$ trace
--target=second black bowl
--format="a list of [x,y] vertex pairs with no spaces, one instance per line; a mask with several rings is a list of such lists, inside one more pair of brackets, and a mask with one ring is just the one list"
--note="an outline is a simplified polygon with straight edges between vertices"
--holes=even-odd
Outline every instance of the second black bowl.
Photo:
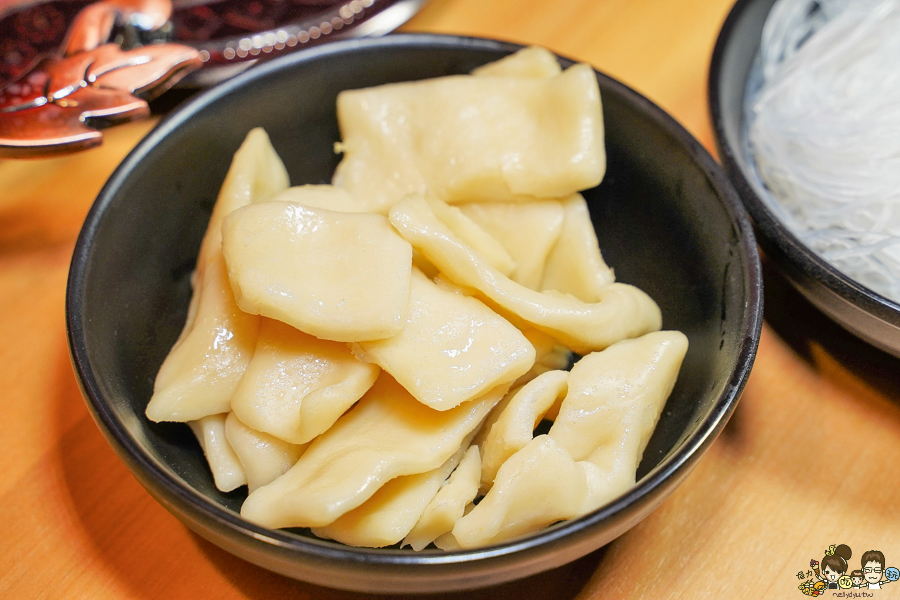
[[738,0],[724,23],[714,50],[709,73],[709,102],[720,159],[752,218],[765,254],[782,271],[797,290],[822,312],[849,331],[869,343],[900,358],[900,305],[859,283],[834,267],[803,242],[776,216],[763,199],[767,193],[744,148],[745,125],[744,102],[748,79],[759,48],[763,27],[775,0]]

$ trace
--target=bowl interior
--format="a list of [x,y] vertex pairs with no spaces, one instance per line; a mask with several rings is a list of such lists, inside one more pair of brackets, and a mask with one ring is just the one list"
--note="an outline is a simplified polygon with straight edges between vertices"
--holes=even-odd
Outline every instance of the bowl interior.
[[[73,261],[68,302],[68,316],[73,356],[87,396],[103,428],[121,431],[125,453],[158,463],[172,485],[192,488],[212,501],[209,510],[237,511],[247,492],[221,493],[215,487],[200,449],[186,425],[151,423],[143,416],[157,370],[182,328],[191,292],[190,277],[209,215],[233,154],[251,127],[265,127],[289,171],[293,184],[328,183],[339,158],[331,148],[339,138],[334,101],[340,90],[459,73],[511,53],[517,47],[495,42],[436,36],[391,36],[385,40],[343,43],[274,61],[208,92],[163,122],[122,165],[108,183],[89,216]],[[665,114],[633,91],[598,74],[604,105],[609,172],[600,186],[585,193],[605,259],[614,268],[619,281],[637,285],[651,295],[662,308],[665,328],[684,331],[691,343],[683,368],[637,473],[648,494],[664,479],[693,459],[692,454],[715,436],[732,410],[753,359],[760,325],[759,267],[753,237],[728,184],[704,150]],[[302,541],[309,534],[299,530],[280,537]],[[577,522],[554,527],[578,527]]]

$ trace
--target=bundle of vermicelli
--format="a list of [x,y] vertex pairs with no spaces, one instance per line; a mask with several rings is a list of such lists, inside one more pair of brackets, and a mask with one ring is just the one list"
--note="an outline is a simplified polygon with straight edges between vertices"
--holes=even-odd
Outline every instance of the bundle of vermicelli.
[[845,274],[884,296],[900,302],[900,0],[777,0],[765,24],[759,56],[749,85],[745,110],[748,147],[761,178],[770,193],[766,199],[777,215],[808,245]]

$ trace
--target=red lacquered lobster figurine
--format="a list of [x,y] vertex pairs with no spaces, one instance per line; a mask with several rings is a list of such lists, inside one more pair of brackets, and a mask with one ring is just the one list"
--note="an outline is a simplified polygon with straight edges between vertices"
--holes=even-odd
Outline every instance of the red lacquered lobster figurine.
[[0,157],[37,157],[76,151],[101,144],[102,135],[98,128],[149,116],[147,100],[167,89],[179,79],[202,64],[200,52],[188,46],[168,43],[154,43],[132,48],[124,48],[117,42],[126,40],[129,47],[142,32],[152,32],[165,27],[173,10],[169,0],[105,0],[88,6],[77,15],[58,54],[44,57],[23,75],[0,90]]

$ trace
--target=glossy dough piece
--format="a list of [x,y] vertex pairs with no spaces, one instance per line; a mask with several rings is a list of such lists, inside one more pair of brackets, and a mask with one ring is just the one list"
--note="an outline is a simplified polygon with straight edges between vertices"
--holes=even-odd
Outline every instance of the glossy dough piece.
[[460,461],[469,446],[471,433],[454,455],[438,468],[421,474],[398,477],[386,483],[365,503],[340,517],[330,525],[312,530],[314,534],[353,546],[382,547],[398,543],[410,532]]
[[455,540],[464,548],[483,546],[535,531],[560,520],[574,518],[594,510],[626,491],[635,483],[635,473],[643,452],[674,383],[687,347],[687,338],[679,332],[666,331],[620,342],[603,351],[582,358],[569,376],[569,390],[549,434],[536,437],[502,464],[489,492],[473,510],[457,522],[452,531]]
[[428,504],[419,520],[403,541],[403,546],[408,545],[417,551],[422,550],[441,535],[451,531],[454,525],[464,514],[466,508],[475,498],[478,492],[481,467],[480,454],[477,446],[473,446],[468,449],[459,465],[453,472],[449,479]]
[[573,350],[584,353],[604,348],[618,341],[658,330],[661,325],[661,314],[658,306],[648,295],[633,286],[616,283],[605,286],[600,290],[600,300],[595,303],[585,303],[573,297],[533,291],[513,281],[492,267],[481,257],[474,253],[440,222],[422,198],[410,197],[396,205],[390,212],[390,221],[401,234],[447,277],[459,285],[477,290],[492,303],[554,337]]
[[552,78],[453,76],[342,92],[338,98],[338,115],[344,155],[332,181],[366,203],[369,210],[384,212],[409,193],[431,193],[448,202],[529,200],[534,197],[557,198],[598,185],[605,172],[606,163],[600,95],[594,72],[588,65],[579,64]]
[[[551,370],[566,370],[569,365],[568,358],[564,364],[558,365],[559,361],[556,357],[558,346],[551,337],[544,333],[534,329],[524,329],[523,333],[536,349],[537,360],[530,370],[515,381],[511,386],[509,391],[488,415],[473,443],[483,449],[485,440],[489,434],[494,424],[498,420],[509,403],[523,386],[545,372]],[[552,420],[558,412],[557,402],[547,412],[547,418]],[[558,366],[546,367],[544,363]]]
[[490,545],[539,530],[558,521],[580,516],[589,490],[584,470],[549,436],[541,435],[533,439],[523,448],[510,457],[500,468],[493,487],[474,509],[454,524],[452,535],[460,546],[466,549]]
[[[446,204],[442,201],[426,197],[429,206],[439,220],[451,230],[460,240],[471,248],[474,252],[479,254],[492,266],[505,275],[509,275],[518,269],[518,264],[501,242],[496,239],[494,235],[487,233],[487,229],[471,218],[469,214],[457,207]],[[520,230],[520,234],[527,233]]]
[[251,357],[259,324],[257,317],[243,313],[237,306],[227,278],[221,250],[221,225],[224,217],[238,208],[266,200],[289,186],[287,172],[263,129],[253,129],[236,153],[225,179],[203,240],[193,280],[194,291],[183,331],[159,370],[154,386],[154,392],[146,410],[147,417],[155,421],[186,421],[199,419],[208,415],[228,412],[232,395]]
[[664,405],[674,385],[689,344],[685,335],[676,331],[661,331],[618,343],[604,351],[585,356],[574,365],[568,377],[568,392],[549,433],[576,461],[588,459],[613,471],[629,472],[632,479]]
[[483,492],[489,490],[500,467],[506,460],[529,443],[533,436],[533,431],[553,405],[565,397],[567,390],[567,381],[569,373],[565,371],[548,371],[534,379],[516,391],[492,425],[482,444],[482,470],[480,476],[480,485]]
[[188,423],[203,450],[211,470],[216,487],[223,492],[229,492],[247,483],[247,478],[240,459],[232,447],[226,435],[226,414],[215,414]]
[[198,265],[206,262],[212,255],[221,253],[221,224],[226,216],[237,209],[250,204],[269,201],[277,194],[289,187],[289,177],[282,161],[273,147],[267,134],[261,127],[251,130],[235,154],[230,168],[223,183],[211,216],[198,258]]
[[523,334],[532,342],[536,351],[536,359],[530,370],[513,382],[512,388],[515,389],[527,383],[539,375],[551,370],[568,370],[571,353],[568,349],[556,343],[552,336],[531,327],[527,327],[522,330]]
[[153,394],[146,409],[146,416],[153,421],[193,421],[213,414],[226,413],[230,410],[231,398],[253,354],[259,327],[259,319],[240,310],[234,300],[221,253],[213,254],[208,263],[199,267],[195,277],[197,284],[192,302],[194,315],[190,318],[182,336],[165,359],[156,377]]
[[319,339],[278,321],[263,318],[253,357],[231,401],[232,410],[248,426],[295,444],[306,443],[325,431],[370,388],[377,378],[380,370],[376,365],[362,363],[354,358],[346,344]]
[[244,518],[266,527],[321,527],[333,523],[337,518],[364,503],[386,482],[400,476],[419,474],[438,468],[458,450],[466,437],[479,426],[484,417],[506,392],[509,386],[500,386],[478,398],[448,411],[436,411],[420,403],[386,373],[382,373],[377,382],[356,406],[337,421],[333,427],[312,442],[295,466],[283,476],[251,493],[243,505],[241,513]]
[[519,77],[541,79],[550,79],[560,74],[562,70],[554,54],[542,47],[533,46],[524,48],[513,54],[472,70],[471,75],[478,77]]
[[553,248],[560,236],[564,215],[562,204],[555,200],[543,200],[526,203],[473,203],[460,206],[462,212],[494,236],[514,260],[515,268],[510,272],[502,272],[516,282],[531,289],[540,289],[548,253]]
[[397,334],[404,325],[409,295],[412,249],[392,228],[383,215],[344,213],[312,208],[293,202],[271,202],[246,207],[232,213],[223,222],[223,250],[236,300],[242,310],[280,320],[321,339],[348,342],[382,339]]
[[418,400],[435,410],[447,410],[475,397],[500,384],[512,381],[530,369],[535,359],[535,350],[526,337],[515,327],[474,298],[440,287],[416,270],[413,274],[407,322],[399,334],[384,340],[356,344],[357,351],[364,360],[376,363],[388,372]]
[[[567,370],[572,362],[574,355],[568,348],[560,345],[554,345],[552,349],[538,358],[533,367],[513,384],[514,387],[523,385],[538,376],[549,371],[558,370]],[[545,416],[546,419],[552,420],[556,418],[558,405],[553,405]]]
[[271,201],[290,202],[295,202],[311,208],[318,208],[338,212],[352,213],[365,211],[360,202],[351,196],[346,190],[330,185],[303,185],[291,187],[282,191],[273,197]]
[[305,445],[292,444],[248,427],[239,420],[232,411],[225,420],[225,435],[231,447],[238,458],[246,476],[246,482],[250,492],[261,486],[269,483],[288,470],[294,465],[305,449]]
[[596,234],[585,199],[579,194],[574,194],[559,202],[565,216],[556,242],[547,255],[539,288],[543,290],[552,290],[571,295],[585,302],[598,302],[603,296],[603,288],[615,281],[613,271],[606,264],[601,255]]

